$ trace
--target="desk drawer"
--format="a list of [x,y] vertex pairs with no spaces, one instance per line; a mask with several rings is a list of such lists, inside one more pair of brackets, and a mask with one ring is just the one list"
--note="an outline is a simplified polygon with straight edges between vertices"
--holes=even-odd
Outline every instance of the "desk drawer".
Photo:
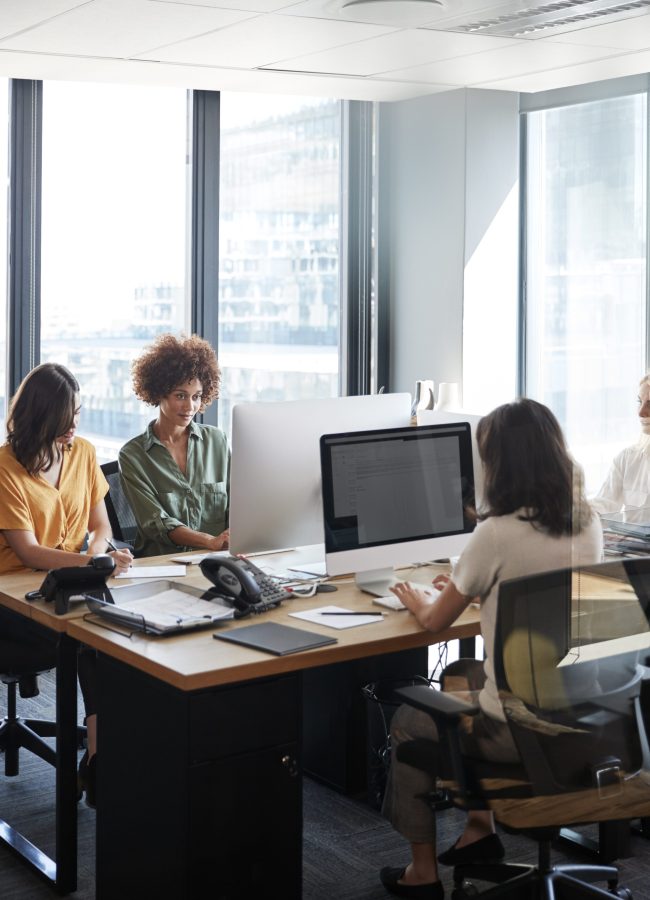
[[274,746],[298,740],[301,695],[299,675],[292,675],[196,694],[191,697],[189,712],[190,742],[190,757],[192,762],[201,762]]

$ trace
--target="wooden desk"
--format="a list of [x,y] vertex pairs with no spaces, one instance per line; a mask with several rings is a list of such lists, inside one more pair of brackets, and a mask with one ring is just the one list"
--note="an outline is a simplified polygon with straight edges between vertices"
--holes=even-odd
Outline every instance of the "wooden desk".
[[[138,635],[128,638],[76,618],[68,622],[69,635],[99,650],[99,746],[97,832],[97,900],[140,898],[182,900],[202,896],[207,884],[213,884],[216,898],[249,898],[280,894],[287,899],[301,897],[303,694],[306,675],[356,661],[422,648],[436,641],[473,636],[478,633],[478,612],[468,610],[455,625],[436,636],[422,630],[408,613],[388,611],[376,624],[338,631],[291,618],[289,612],[333,603],[356,609],[366,609],[370,600],[351,584],[340,584],[339,592],[310,599],[294,599],[263,618],[336,636],[339,643],[282,658],[212,639],[211,630],[164,639]],[[199,570],[191,570],[190,581],[207,585]],[[225,623],[225,629],[245,626],[248,621]]]

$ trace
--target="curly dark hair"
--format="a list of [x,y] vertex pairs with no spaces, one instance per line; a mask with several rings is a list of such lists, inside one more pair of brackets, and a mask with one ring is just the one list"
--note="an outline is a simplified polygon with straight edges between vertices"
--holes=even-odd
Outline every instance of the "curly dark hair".
[[480,420],[476,435],[479,452],[484,465],[484,493],[488,509],[480,514],[480,519],[511,514],[522,508],[529,511],[520,517],[552,535],[579,534],[592,518],[592,512],[585,496],[580,467],[575,465],[567,450],[561,427],[549,408],[531,399],[523,398],[497,408]]
[[137,397],[152,406],[158,406],[161,400],[179,386],[198,378],[202,385],[202,394],[201,413],[218,396],[221,374],[214,351],[208,342],[196,335],[177,337],[171,334],[161,334],[132,364],[133,390]]
[[79,383],[66,367],[55,363],[44,363],[32,369],[19,386],[10,404],[7,422],[7,442],[11,447],[16,458],[30,474],[35,475],[50,468],[55,456],[54,445],[57,438],[73,428],[75,409],[78,402]]

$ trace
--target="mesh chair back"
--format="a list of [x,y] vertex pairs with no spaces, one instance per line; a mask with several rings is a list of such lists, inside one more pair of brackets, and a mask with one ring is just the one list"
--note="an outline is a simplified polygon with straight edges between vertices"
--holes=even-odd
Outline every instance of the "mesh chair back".
[[116,539],[134,545],[137,534],[137,523],[122,487],[117,460],[100,466],[109,484],[109,492],[105,498],[108,515],[113,535]]
[[650,582],[650,560],[632,560],[598,567],[559,570],[507,581],[500,584],[494,654],[495,676],[508,723],[536,794],[597,789],[598,773],[611,761],[612,792],[621,788],[624,779],[649,771],[648,746],[639,705],[644,662],[650,654],[650,628],[646,613]]

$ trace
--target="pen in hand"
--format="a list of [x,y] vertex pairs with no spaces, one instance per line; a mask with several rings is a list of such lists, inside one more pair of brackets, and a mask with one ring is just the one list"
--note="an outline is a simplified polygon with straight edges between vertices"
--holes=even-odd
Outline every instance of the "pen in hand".
[[118,549],[116,547],[110,539],[106,538],[107,548],[108,550],[115,551]]

